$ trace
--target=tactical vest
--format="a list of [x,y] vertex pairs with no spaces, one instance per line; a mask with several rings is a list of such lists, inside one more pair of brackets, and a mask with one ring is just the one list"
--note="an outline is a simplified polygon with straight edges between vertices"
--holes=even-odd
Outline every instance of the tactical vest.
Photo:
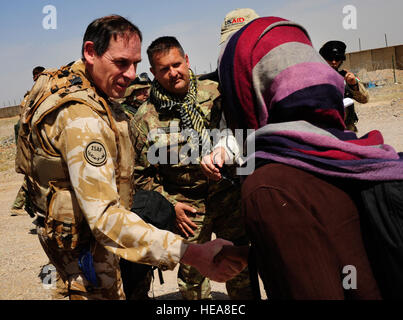
[[82,72],[78,72],[80,67],[84,71],[84,66],[82,60],[68,65],[56,70],[45,70],[37,80],[23,106],[17,147],[16,166],[16,171],[25,175],[27,179],[28,191],[36,214],[45,217],[49,216],[48,209],[60,203],[61,211],[74,211],[74,219],[83,219],[69,179],[68,171],[66,165],[58,153],[47,148],[41,136],[39,129],[44,118],[67,103],[76,102],[88,106],[100,116],[114,132],[118,153],[115,163],[116,181],[122,205],[127,208],[131,207],[132,197],[131,178],[133,170],[133,149],[129,136],[129,129],[127,117],[119,107],[110,107],[107,101],[98,94],[96,90]]

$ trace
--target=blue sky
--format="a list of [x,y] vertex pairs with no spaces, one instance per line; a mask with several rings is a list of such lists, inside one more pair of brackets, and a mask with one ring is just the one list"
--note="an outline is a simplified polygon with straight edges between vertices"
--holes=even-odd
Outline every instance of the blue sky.
[[[31,71],[34,66],[42,65],[48,68],[54,68],[80,58],[82,37],[88,24],[95,18],[113,13],[119,14],[128,18],[142,30],[144,39],[142,49],[143,60],[137,72],[148,72],[149,66],[145,52],[148,45],[158,36],[167,35],[176,36],[188,54],[192,68],[198,73],[208,72],[216,67],[220,27],[226,13],[237,8],[251,7],[261,16],[278,16],[298,22],[308,30],[315,48],[319,49],[322,44],[328,40],[338,39],[346,42],[348,52],[359,51],[359,38],[362,50],[385,46],[385,33],[389,45],[403,44],[402,0],[288,0],[279,1],[267,0],[206,0],[198,1],[172,0],[168,1],[158,0],[145,1],[131,0],[118,0],[114,1],[104,0],[13,0],[2,1],[0,16],[0,37],[1,41],[0,60],[0,106],[19,103],[24,93],[32,87]],[[47,15],[41,11],[47,5],[53,5],[57,11],[57,30],[47,30],[43,28],[42,21]],[[346,16],[343,12],[343,8],[348,5],[353,5],[357,10],[357,28],[348,30],[343,29],[343,20]]]

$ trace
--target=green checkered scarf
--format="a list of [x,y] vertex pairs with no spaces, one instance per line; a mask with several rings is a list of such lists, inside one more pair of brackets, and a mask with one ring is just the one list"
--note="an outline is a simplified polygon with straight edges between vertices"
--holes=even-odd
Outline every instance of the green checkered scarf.
[[198,144],[199,150],[202,156],[210,152],[211,147],[210,142],[210,137],[206,129],[207,125],[206,118],[200,106],[197,102],[197,81],[195,76],[191,69],[189,69],[190,79],[189,89],[187,95],[183,98],[179,98],[169,93],[154,78],[150,93],[150,97],[151,101],[156,107],[159,112],[163,113],[170,112],[168,113],[177,112],[180,116],[182,129],[193,129],[189,135],[188,139],[188,143],[190,143],[198,138]]

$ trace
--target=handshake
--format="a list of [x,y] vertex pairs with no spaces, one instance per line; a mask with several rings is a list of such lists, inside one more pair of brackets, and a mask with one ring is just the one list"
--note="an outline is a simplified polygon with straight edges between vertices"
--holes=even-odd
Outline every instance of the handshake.
[[247,265],[249,246],[234,246],[232,242],[221,239],[215,239],[215,240],[200,244],[189,244],[185,252],[180,261],[181,263],[193,266],[203,275],[214,281],[221,282],[225,282],[231,279],[244,270]]

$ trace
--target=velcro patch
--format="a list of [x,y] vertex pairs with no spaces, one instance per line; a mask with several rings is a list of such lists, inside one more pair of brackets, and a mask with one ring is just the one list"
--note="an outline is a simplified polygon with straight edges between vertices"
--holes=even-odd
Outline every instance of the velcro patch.
[[85,158],[87,162],[94,166],[101,166],[105,164],[107,159],[107,155],[106,150],[103,144],[97,141],[91,141],[86,147],[84,153]]

